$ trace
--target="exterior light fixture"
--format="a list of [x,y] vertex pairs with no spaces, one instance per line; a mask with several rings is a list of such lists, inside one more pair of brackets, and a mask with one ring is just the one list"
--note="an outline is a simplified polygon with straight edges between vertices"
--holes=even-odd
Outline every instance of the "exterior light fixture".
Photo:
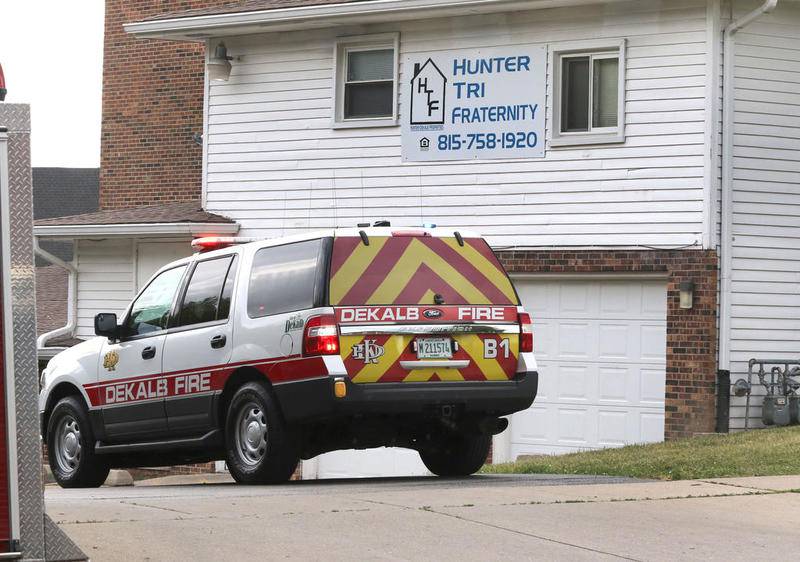
[[232,66],[230,62],[234,58],[228,55],[226,47],[224,43],[219,43],[216,47],[213,55],[209,60],[207,64],[209,79],[214,82],[226,82],[229,80]]
[[680,301],[680,309],[691,309],[693,306],[694,281],[686,281],[680,283],[679,287]]

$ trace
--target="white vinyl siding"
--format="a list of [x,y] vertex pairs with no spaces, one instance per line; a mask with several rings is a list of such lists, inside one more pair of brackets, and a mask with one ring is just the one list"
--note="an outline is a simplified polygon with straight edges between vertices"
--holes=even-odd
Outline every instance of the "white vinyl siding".
[[127,239],[77,240],[75,250],[75,265],[78,271],[77,338],[84,339],[94,336],[94,315],[103,312],[115,313],[120,316],[141,287],[147,282],[154,272],[167,263],[191,254],[190,239],[180,240],[174,238],[158,240],[148,239],[143,240]]
[[[773,14],[765,16],[736,36],[736,98],[734,154],[732,309],[731,332],[731,379],[746,377],[748,359],[753,358],[784,358],[800,360],[800,4],[781,1]],[[744,424],[744,399],[732,398],[731,428],[741,428]],[[751,427],[760,425],[762,387],[755,387],[751,405]],[[738,16],[757,6],[756,2],[736,2]]]
[[[606,40],[627,41],[625,100],[626,140],[624,144],[552,149],[544,159],[469,162],[401,163],[399,127],[368,129],[332,129],[333,49],[339,30],[225,38],[231,53],[240,57],[227,84],[211,84],[208,99],[206,193],[207,209],[239,221],[244,236],[278,236],[310,229],[385,219],[402,226],[426,223],[467,228],[485,233],[494,246],[679,246],[701,241],[703,229],[706,5],[703,0],[678,0],[671,2],[646,1],[409,22],[368,27],[364,33],[400,32],[400,61],[408,54],[453,49]],[[400,83],[409,79],[407,69],[400,67]],[[552,104],[548,102],[548,127],[552,122]],[[401,91],[400,112],[408,110]]]
[[94,315],[103,312],[112,312],[120,315],[128,305],[134,293],[134,244],[132,239],[97,240],[77,240],[75,251],[75,262],[78,272],[77,292],[78,296],[77,325],[76,337],[83,339],[94,337]]

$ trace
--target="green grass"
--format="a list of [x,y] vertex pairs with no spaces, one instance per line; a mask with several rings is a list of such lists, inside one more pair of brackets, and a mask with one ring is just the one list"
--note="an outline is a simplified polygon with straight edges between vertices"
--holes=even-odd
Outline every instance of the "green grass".
[[683,439],[662,443],[643,445],[633,445],[620,448],[590,451],[558,456],[549,455],[529,457],[514,463],[485,466],[481,472],[494,474],[525,473],[573,474],[609,475],[668,480],[699,479],[725,477],[800,474],[800,427],[788,427],[744,432],[726,435],[710,435]]

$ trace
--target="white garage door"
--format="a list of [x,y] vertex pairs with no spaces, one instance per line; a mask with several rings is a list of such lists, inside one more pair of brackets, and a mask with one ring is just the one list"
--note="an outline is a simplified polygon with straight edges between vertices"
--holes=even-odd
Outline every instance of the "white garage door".
[[418,476],[431,474],[421,461],[417,452],[409,449],[393,448],[375,448],[377,449],[336,451],[324,454],[310,461],[303,462],[303,479],[314,479],[378,477]]
[[633,443],[663,441],[666,349],[666,282],[662,280],[530,280],[516,279],[515,283],[523,304],[534,319],[534,346],[540,373],[539,393],[532,407],[513,416],[510,425],[510,452],[512,460],[521,454],[561,453]]

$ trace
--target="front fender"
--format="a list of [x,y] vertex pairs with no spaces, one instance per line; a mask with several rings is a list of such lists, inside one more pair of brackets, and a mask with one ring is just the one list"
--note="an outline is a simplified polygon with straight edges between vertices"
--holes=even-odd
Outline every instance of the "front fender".
[[66,350],[58,354],[52,358],[43,372],[42,389],[39,396],[39,412],[44,413],[47,409],[52,391],[66,382],[77,388],[87,405],[91,404],[84,385],[98,381],[98,374],[99,355],[105,338],[93,338]]

